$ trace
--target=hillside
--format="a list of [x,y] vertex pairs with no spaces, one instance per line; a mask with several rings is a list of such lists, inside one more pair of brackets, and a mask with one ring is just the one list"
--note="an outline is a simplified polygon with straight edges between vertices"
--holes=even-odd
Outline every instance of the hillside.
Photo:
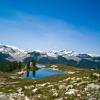
[[6,74],[0,73],[0,100],[36,100],[99,100],[100,98],[100,70],[94,70],[78,68],[70,66],[62,65],[56,64],[58,65],[46,65],[46,67],[50,69],[54,69],[53,66],[56,66],[55,70],[56,69],[61,71],[61,70],[65,72],[65,74],[59,75],[50,76],[45,78],[37,79],[20,78],[16,77],[15,73],[4,73]]

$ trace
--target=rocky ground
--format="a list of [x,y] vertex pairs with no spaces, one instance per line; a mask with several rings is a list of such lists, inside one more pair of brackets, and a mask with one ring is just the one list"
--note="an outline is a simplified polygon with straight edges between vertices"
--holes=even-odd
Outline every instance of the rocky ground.
[[[53,69],[57,70],[61,70],[65,72],[65,74],[63,75],[57,75],[44,78],[40,79],[29,79],[19,78],[12,74],[10,75],[6,73],[7,74],[2,74],[1,72],[0,79],[0,100],[100,100],[100,70],[88,69],[84,69],[76,68],[69,66],[57,65],[54,67],[53,65]],[[50,67],[46,66],[51,69],[52,69],[52,66],[49,65]]]

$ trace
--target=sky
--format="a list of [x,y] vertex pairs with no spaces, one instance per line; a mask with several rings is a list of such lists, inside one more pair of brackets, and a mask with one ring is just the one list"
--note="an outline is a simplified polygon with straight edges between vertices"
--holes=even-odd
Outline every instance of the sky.
[[48,51],[49,50],[71,50],[76,51],[81,53],[85,53],[100,54],[100,0],[0,0],[0,43],[3,44],[12,45],[26,50],[28,49]]

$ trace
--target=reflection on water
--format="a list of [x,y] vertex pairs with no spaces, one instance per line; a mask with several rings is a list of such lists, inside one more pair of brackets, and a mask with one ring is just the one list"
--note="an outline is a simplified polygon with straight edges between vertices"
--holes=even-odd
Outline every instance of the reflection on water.
[[36,71],[29,71],[23,74],[22,77],[29,78],[41,78],[53,75],[62,74],[64,74],[64,72],[51,70],[44,68],[42,68]]

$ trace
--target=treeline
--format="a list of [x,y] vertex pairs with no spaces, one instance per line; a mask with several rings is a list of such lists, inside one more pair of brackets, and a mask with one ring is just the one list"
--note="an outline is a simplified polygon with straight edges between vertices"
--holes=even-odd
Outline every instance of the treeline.
[[13,61],[15,62],[5,61],[0,61],[0,71],[3,72],[11,72],[15,70],[23,68],[22,67],[22,63],[21,62]]

